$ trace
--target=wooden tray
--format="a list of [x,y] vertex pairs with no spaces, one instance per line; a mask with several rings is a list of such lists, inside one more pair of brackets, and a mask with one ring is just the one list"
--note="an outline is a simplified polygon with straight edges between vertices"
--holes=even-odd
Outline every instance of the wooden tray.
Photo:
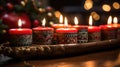
[[15,58],[23,59],[38,58],[44,58],[59,57],[66,56],[79,55],[83,53],[89,52],[100,51],[108,49],[118,48],[120,47],[119,42],[120,44],[120,40],[116,39],[112,39],[110,40],[106,40],[97,42],[93,42],[81,44],[66,44],[50,45],[44,45],[34,44],[31,46],[16,47],[12,47],[8,46],[9,44],[10,43],[5,43],[1,44],[0,49],[0,53],[1,53],[7,56]]

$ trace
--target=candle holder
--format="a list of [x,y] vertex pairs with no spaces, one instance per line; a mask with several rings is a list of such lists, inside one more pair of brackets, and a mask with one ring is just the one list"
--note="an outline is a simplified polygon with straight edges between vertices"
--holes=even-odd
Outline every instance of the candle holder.
[[33,43],[37,44],[46,45],[51,45],[52,44],[53,34],[53,29],[49,30],[33,30]]
[[10,45],[14,47],[15,46],[28,46],[32,44],[32,34],[27,34],[19,35],[15,34],[17,35],[10,35],[11,39],[10,40]]

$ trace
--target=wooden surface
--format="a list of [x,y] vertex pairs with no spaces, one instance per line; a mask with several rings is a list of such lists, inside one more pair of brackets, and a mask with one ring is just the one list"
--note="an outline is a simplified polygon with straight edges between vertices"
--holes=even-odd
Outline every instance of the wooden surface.
[[85,53],[94,52],[102,51],[106,50],[120,47],[119,42],[120,44],[120,40],[118,39],[113,39],[109,40],[106,40],[102,41],[92,42],[80,44],[66,44],[50,45],[42,45],[36,44],[38,45],[33,44],[32,46],[28,46],[14,47],[6,46],[10,44],[9,43],[3,44],[0,48],[0,53],[2,53],[7,56],[15,58],[24,59],[29,59],[38,57],[39,58],[50,58],[48,57],[52,58],[50,57],[56,58],[54,57],[59,57],[66,56],[64,57],[73,56],[80,55]]
[[1,63],[0,67],[120,67],[120,50],[119,48],[117,49],[106,51],[98,52],[94,53],[90,53],[79,55],[80,56],[70,57],[63,58],[51,59],[33,60],[21,61],[10,59],[7,60],[3,62],[0,62]]

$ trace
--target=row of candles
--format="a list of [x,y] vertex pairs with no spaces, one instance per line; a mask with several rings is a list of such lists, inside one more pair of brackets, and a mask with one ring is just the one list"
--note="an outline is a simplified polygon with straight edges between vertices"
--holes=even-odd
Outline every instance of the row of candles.
[[78,25],[79,22],[76,16],[74,19],[75,25],[69,25],[68,22],[67,18],[65,16],[64,23],[63,25],[62,21],[63,23],[62,19],[63,21],[63,17],[61,14],[60,19],[60,23],[58,24],[54,24],[50,27],[45,27],[46,21],[45,17],[42,21],[42,26],[36,27],[32,29],[22,28],[21,29],[22,23],[21,19],[20,21],[19,19],[18,24],[19,28],[11,29],[10,28],[9,33],[11,38],[10,40],[11,46],[27,46],[32,44],[33,43],[43,45],[60,44],[66,44],[81,43],[94,42],[108,39],[112,39],[119,38],[120,36],[120,25],[116,23],[118,22],[117,17],[113,17],[115,18],[113,20],[114,24],[112,24],[112,19],[111,15],[108,19],[108,23],[107,25],[93,26],[92,25],[93,23],[92,16],[89,17],[89,26],[85,25]]

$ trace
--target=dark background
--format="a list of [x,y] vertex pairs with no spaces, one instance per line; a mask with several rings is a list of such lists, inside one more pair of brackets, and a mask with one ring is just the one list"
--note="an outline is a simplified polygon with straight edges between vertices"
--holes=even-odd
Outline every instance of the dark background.
[[[94,11],[98,14],[99,14],[100,18],[99,20],[95,21],[94,20],[94,25],[106,24],[107,22],[108,16],[112,15],[113,17],[116,16],[117,16],[119,21],[120,21],[119,16],[120,18],[119,14],[120,16],[120,9],[114,9],[112,6],[112,5],[114,2],[118,2],[120,5],[120,0],[92,0],[93,2],[93,8],[92,8],[89,10],[85,10],[84,8],[84,4],[86,0],[49,0],[49,2],[50,6],[51,6],[55,9],[61,11],[63,14],[64,15],[71,19],[72,18],[75,16],[78,16],[81,25],[82,24],[88,24],[88,20],[90,13]],[[112,11],[108,12],[103,11],[102,6],[103,4],[107,4],[111,6],[111,10]],[[69,20],[71,24],[71,22],[73,21]]]

